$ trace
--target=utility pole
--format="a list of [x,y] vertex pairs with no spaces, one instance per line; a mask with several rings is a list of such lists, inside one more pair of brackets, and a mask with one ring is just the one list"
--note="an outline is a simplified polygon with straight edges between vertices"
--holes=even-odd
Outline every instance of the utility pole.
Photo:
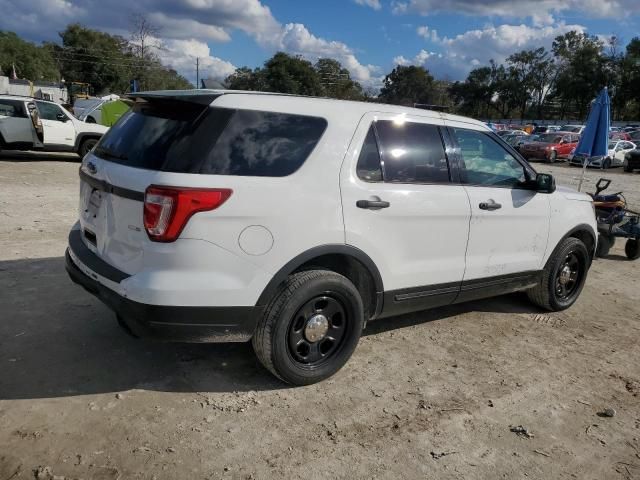
[[199,81],[199,57],[197,57],[196,60],[196,89],[198,89],[200,88]]

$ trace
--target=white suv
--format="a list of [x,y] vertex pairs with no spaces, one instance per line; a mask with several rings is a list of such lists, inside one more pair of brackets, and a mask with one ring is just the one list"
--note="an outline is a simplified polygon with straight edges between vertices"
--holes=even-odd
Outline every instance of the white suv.
[[80,219],[70,233],[66,259],[69,276],[112,308],[121,324],[137,335],[180,341],[252,341],[257,357],[276,377],[293,384],[309,384],[331,376],[348,361],[368,321],[525,289],[536,304],[551,311],[571,307],[581,292],[596,246],[596,221],[589,196],[556,186],[551,175],[537,174],[520,155],[477,120],[397,106],[261,93],[203,91],[135,93],[135,104],[84,159],[81,169]]
[[77,119],[69,112],[61,106],[53,102],[26,97],[7,95],[0,95],[0,150],[35,150],[75,152],[82,156],[86,155],[109,128],[101,125],[86,123]]

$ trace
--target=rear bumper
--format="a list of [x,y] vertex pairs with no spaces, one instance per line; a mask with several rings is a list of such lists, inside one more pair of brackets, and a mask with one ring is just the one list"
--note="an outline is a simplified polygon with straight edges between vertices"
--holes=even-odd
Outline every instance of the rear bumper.
[[[125,274],[102,261],[81,242],[74,241],[70,236],[70,245],[65,255],[66,269],[72,281],[95,296],[117,314],[119,320],[133,333],[137,336],[158,340],[178,342],[239,342],[248,341],[252,336],[257,322],[263,311],[263,307],[253,306],[230,306],[218,307],[150,305],[134,301],[116,292],[98,281],[98,274],[112,281]],[[95,279],[88,275],[75,263],[69,251],[84,264],[84,268],[96,272]],[[106,266],[110,271],[98,271]]]

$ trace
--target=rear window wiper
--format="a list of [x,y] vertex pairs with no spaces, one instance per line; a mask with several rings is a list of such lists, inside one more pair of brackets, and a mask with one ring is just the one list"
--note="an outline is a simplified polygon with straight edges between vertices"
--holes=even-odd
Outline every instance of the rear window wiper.
[[120,153],[114,152],[108,149],[101,147],[100,147],[95,150],[95,154],[99,156],[103,156],[108,158],[112,158],[120,160],[128,160],[128,157],[125,155]]

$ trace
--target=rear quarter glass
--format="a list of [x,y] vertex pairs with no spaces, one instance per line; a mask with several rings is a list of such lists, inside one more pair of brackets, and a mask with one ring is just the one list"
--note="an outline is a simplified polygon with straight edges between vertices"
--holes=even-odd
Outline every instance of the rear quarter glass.
[[326,128],[327,122],[324,118],[262,111],[227,109],[166,100],[149,102],[137,105],[117,122],[103,138],[95,150],[96,155],[106,160],[137,168],[169,172],[225,175],[282,177],[295,172],[305,161],[318,143]]

